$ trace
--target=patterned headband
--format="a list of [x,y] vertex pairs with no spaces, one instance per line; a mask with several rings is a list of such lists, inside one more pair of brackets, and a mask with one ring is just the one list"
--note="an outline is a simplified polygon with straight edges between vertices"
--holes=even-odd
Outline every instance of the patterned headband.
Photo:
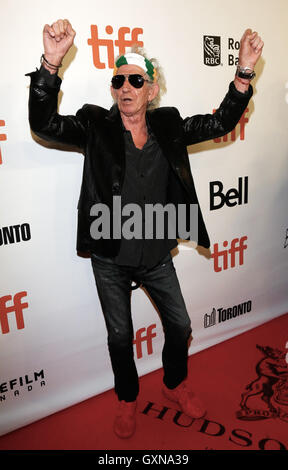
[[142,68],[147,74],[151,79],[155,83],[157,79],[157,74],[156,70],[153,65],[149,60],[145,58],[141,55],[136,53],[126,53],[126,54],[119,57],[116,62],[114,68],[114,76],[117,72],[117,70],[120,66],[125,65],[136,65]]

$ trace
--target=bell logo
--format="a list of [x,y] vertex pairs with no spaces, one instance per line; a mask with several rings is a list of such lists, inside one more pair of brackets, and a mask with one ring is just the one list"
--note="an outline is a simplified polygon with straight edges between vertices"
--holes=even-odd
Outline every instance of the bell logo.
[[[136,346],[136,354],[138,359],[142,358],[143,354],[142,347],[142,343],[145,342],[147,343],[147,351],[148,355],[152,354],[153,353],[152,342],[152,338],[156,337],[156,332],[151,332],[156,328],[156,324],[152,324],[146,329],[145,327],[138,330],[137,330],[134,341],[133,342]],[[145,334],[146,330],[148,332]]]
[[229,207],[233,207],[236,205],[248,204],[248,176],[243,177],[238,177],[238,187],[229,189],[225,194],[223,191],[223,185],[221,181],[216,181],[210,182],[210,210],[216,210],[223,207],[225,203]]
[[[113,69],[115,61],[114,49],[114,45],[118,47],[119,53],[115,55],[120,55],[125,54],[126,47],[130,47],[137,44],[139,47],[143,47],[144,42],[139,40],[138,36],[143,33],[143,28],[133,28],[131,32],[130,27],[120,27],[118,31],[118,38],[114,41],[111,39],[100,39],[98,33],[98,29],[97,25],[91,25],[91,38],[88,39],[88,45],[92,46],[93,61],[95,68],[102,69],[106,68],[105,62],[101,62],[100,55],[100,46],[105,47],[107,51],[108,68]],[[112,35],[113,31],[113,27],[110,25],[106,25],[105,31],[108,35]],[[126,38],[129,33],[130,39]]]
[[[7,140],[7,135],[5,134],[1,134],[0,132],[0,141],[4,141]],[[0,119],[0,126],[5,126],[5,121]],[[0,148],[0,164],[2,164],[2,160],[1,147]]]
[[10,330],[8,320],[8,313],[14,313],[16,318],[17,329],[22,329],[26,326],[24,324],[23,309],[28,308],[28,302],[23,303],[21,302],[22,298],[27,296],[27,292],[23,291],[14,295],[13,301],[14,303],[10,306],[5,305],[8,301],[12,301],[12,295],[7,295],[0,298],[0,322],[1,330],[3,334],[9,333]]
[[[223,270],[227,270],[229,266],[229,259],[230,261],[230,268],[234,268],[236,264],[236,252],[240,253],[239,254],[239,265],[243,265],[244,261],[244,251],[247,247],[244,242],[247,240],[247,235],[240,238],[236,238],[231,241],[231,246],[229,249],[225,249],[219,252],[218,243],[214,243],[214,251],[211,256],[214,260],[214,272],[221,272],[223,268]],[[228,241],[224,241],[223,246],[224,248],[228,247]],[[218,265],[221,258],[222,260],[222,267]]]

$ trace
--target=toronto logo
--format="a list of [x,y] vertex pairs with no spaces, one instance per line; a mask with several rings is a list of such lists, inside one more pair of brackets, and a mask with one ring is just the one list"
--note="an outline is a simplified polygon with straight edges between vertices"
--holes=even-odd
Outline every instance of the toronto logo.
[[27,222],[22,224],[20,226],[20,224],[3,227],[0,227],[0,246],[14,243],[18,242],[27,241],[31,239],[31,231],[30,226]]
[[214,306],[211,314],[204,314],[204,328],[207,328],[216,325],[217,321],[219,323],[236,318],[251,311],[252,307],[252,300],[248,300],[232,307],[228,307],[222,308],[224,307],[217,308],[217,312]]
[[284,421],[288,422],[288,369],[286,359],[286,351],[284,351],[267,346],[265,347],[257,345],[257,348],[261,351],[264,356],[256,365],[257,378],[247,385],[245,392],[242,395],[240,405],[241,409],[236,414],[237,418],[243,420],[258,420],[272,418],[279,418]]

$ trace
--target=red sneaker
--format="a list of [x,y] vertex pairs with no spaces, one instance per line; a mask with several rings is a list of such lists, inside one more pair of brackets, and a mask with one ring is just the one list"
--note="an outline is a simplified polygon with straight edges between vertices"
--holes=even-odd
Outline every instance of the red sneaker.
[[126,402],[123,400],[119,402],[114,423],[114,431],[117,436],[121,438],[127,438],[131,437],[134,433],[136,428],[136,401],[130,402]]
[[170,400],[177,402],[180,406],[181,409],[187,416],[198,419],[202,417],[206,414],[206,410],[201,402],[189,388],[187,383],[185,380],[176,387],[177,388],[171,389],[167,388],[164,383],[163,392],[164,396]]

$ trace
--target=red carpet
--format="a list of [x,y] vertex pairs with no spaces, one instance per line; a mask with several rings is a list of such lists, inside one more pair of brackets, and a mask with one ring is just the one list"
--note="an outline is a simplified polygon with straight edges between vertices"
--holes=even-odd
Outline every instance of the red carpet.
[[[111,390],[4,436],[0,437],[0,450],[57,450],[118,450],[131,449],[144,450],[148,449],[183,450],[288,450],[288,372],[286,359],[288,336],[288,313],[245,333],[194,355],[189,358],[189,379],[195,391],[207,405],[208,412],[204,419],[192,420],[176,409],[173,403],[166,399],[161,393],[162,369],[140,378],[140,391],[137,418],[138,422],[136,434],[129,440],[121,440],[111,432],[116,402],[114,392]],[[244,400],[241,405],[241,395],[246,392],[246,411]],[[250,390],[245,389],[251,383]]]

